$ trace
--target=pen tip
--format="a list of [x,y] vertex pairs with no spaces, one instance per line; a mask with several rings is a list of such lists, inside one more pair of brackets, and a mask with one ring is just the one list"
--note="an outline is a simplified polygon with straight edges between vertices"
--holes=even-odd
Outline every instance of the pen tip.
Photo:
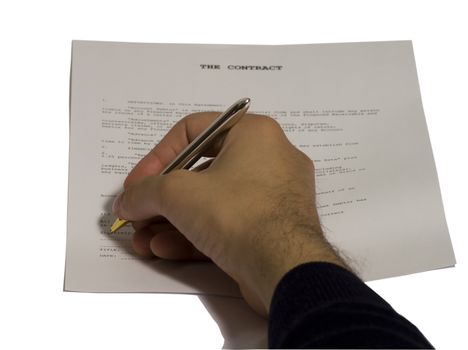
[[126,220],[118,219],[117,218],[111,227],[111,233],[113,233],[115,232],[123,226],[129,221]]

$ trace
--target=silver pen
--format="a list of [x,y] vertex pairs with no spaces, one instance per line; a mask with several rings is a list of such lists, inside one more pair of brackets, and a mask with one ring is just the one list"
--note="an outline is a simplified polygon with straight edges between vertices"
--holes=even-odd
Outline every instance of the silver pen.
[[[247,111],[250,105],[250,98],[242,98],[229,107],[228,109],[219,116],[179,154],[159,175],[163,175],[177,169],[189,169],[199,160],[202,155],[202,152],[206,150],[215,138],[222,133],[230,129]],[[127,223],[129,221],[117,218],[111,228],[111,232],[115,232]]]

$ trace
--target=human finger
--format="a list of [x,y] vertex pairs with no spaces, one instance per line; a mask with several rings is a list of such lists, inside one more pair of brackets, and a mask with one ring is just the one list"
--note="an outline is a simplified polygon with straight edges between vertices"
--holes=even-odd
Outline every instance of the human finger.
[[134,251],[139,255],[143,257],[153,257],[154,255],[151,250],[150,245],[151,240],[156,233],[147,227],[141,229],[134,232],[132,239],[132,246]]
[[197,249],[196,249],[190,241],[177,230],[175,228],[172,230],[164,231],[160,232],[153,236],[150,243],[150,248],[153,254],[159,258],[171,260],[210,260]]
[[131,223],[135,231],[141,230],[143,228],[150,225],[159,223],[163,224],[164,223],[168,223],[169,221],[165,218],[161,216],[156,216],[145,220],[137,221],[132,221]]
[[174,260],[207,260],[208,258],[194,247],[174,226],[169,223],[163,224],[160,223],[147,226],[135,232],[132,241],[133,248],[139,255],[147,257],[156,256],[160,258]]
[[173,213],[179,211],[186,203],[189,198],[186,193],[192,193],[206,184],[200,184],[200,173],[179,169],[165,175],[159,175],[147,176],[131,186],[130,186],[115,199],[113,206],[113,212],[119,218],[131,221],[140,221],[147,220],[156,216],[161,216],[166,217],[169,221],[168,213]]

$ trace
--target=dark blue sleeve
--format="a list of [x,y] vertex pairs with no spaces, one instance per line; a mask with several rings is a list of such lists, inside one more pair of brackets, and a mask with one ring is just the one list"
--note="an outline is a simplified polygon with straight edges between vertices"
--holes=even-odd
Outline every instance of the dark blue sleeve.
[[282,279],[277,286],[271,303],[269,325],[269,348],[434,348],[416,327],[398,313],[377,294],[356,276],[347,270],[336,265],[328,263],[315,262],[301,265],[288,272]]

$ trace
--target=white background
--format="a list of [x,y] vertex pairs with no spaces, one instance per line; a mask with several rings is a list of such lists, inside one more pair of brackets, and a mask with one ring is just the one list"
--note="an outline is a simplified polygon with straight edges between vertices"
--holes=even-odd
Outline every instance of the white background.
[[[467,118],[467,16],[464,1],[397,0],[387,1],[240,1],[45,1],[17,1],[1,1],[0,8],[0,123],[1,180],[0,203],[1,210],[0,291],[0,348],[9,349],[33,347],[81,349],[85,347],[106,349],[183,347],[188,348],[222,348],[224,343],[223,335],[215,321],[197,296],[145,294],[94,294],[62,292],[65,254],[68,156],[68,105],[71,39],[121,41],[183,43],[279,44],[395,40],[413,40],[424,107],[438,172],[447,220],[458,263],[452,268],[373,282],[369,285],[385,298],[394,308],[418,326],[436,348],[460,348],[466,341],[467,287],[464,283],[468,274],[467,261],[466,186]],[[226,346],[236,346],[236,340],[250,335],[225,332]]]

